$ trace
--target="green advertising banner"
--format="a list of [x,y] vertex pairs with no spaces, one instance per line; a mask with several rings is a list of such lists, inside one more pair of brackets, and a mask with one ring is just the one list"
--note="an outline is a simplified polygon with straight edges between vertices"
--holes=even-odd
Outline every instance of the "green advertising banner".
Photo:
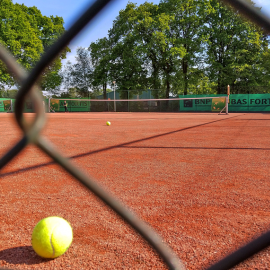
[[60,100],[55,99],[51,99],[50,102],[50,110],[53,111],[59,111],[60,109],[60,105],[59,107]]
[[0,112],[10,112],[12,109],[12,101],[11,99],[1,98],[0,99]]
[[[90,110],[90,102],[92,101],[80,99],[76,100],[66,100],[67,106],[69,112],[89,112]],[[51,99],[50,102],[50,109],[56,112],[63,112],[65,111],[64,104],[65,99]]]
[[218,98],[212,99],[212,104],[211,111],[214,112],[220,112],[226,105],[226,98],[224,97],[220,97],[222,98]]
[[[224,95],[180,95],[179,98],[189,98],[191,99],[179,100],[179,111],[186,112],[220,112],[225,106],[225,100]],[[229,96],[229,112],[270,112],[270,94],[233,94]],[[91,101],[89,100],[77,99],[79,100],[66,100],[68,105],[68,110],[71,112],[90,112],[91,106]],[[0,112],[9,112],[14,110],[15,104],[15,99],[0,98]],[[50,111],[60,112],[64,112],[64,99],[50,99]],[[34,105],[31,100],[26,100],[24,106],[24,112],[29,113],[34,112]],[[44,105],[47,113],[49,110],[49,99],[44,99]],[[222,96],[222,98],[217,98],[213,99],[212,97],[219,97]],[[206,99],[199,99],[203,97]]]
[[[229,96],[229,112],[261,112],[270,111],[270,94],[233,94]],[[223,101],[218,99],[213,99],[210,97],[225,96],[223,95],[187,95],[185,96],[179,96],[179,98],[194,98],[196,99],[180,100],[180,111],[184,111],[188,112],[189,111],[202,112],[221,111],[220,107],[226,107],[222,105]],[[209,99],[198,99],[202,97],[209,97]]]
[[[24,112],[26,113],[30,113],[34,112],[34,103],[30,100],[26,100],[24,106]],[[44,102],[43,104],[45,112],[48,112],[48,99],[46,99],[42,102]],[[14,102],[13,104],[15,104],[15,99]]]
[[[206,112],[217,111],[217,108],[221,107],[223,102],[223,98],[215,99],[209,98],[212,97],[225,96],[223,95],[187,95],[183,96],[179,95],[179,98],[195,98],[195,99],[180,100],[180,111],[191,111]],[[206,97],[206,99],[200,99],[198,98],[203,98],[201,97]],[[218,101],[218,104],[213,103]],[[223,110],[221,108],[219,111]],[[198,99],[196,99],[197,96]],[[226,105],[222,106],[225,107],[225,106]]]
[[26,113],[30,113],[34,111],[34,105],[32,101],[31,100],[27,100],[25,101],[24,112]]
[[243,111],[257,112],[270,111],[270,94],[233,94],[235,95],[230,95],[229,110],[230,111],[234,112]]
[[0,112],[4,112],[5,111],[4,108],[4,100],[0,99]]

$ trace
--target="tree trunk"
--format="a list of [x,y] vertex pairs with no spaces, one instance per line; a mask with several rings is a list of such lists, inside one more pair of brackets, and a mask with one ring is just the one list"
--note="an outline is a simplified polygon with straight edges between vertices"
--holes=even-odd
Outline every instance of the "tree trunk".
[[188,81],[187,76],[188,64],[185,58],[184,57],[182,61],[182,65],[184,80],[184,95],[187,95]]
[[218,85],[217,90],[217,94],[220,94],[221,92],[221,72],[219,69],[218,74],[218,83],[217,81]]
[[[166,98],[168,99],[169,98],[170,88],[169,76],[167,76],[166,79]],[[169,101],[167,100],[166,99],[165,106],[166,111],[170,110],[169,109]]]
[[[106,90],[107,84],[105,83],[103,83],[103,99],[106,100],[107,99],[107,95]],[[108,104],[109,106],[108,102],[104,102],[104,111],[108,111]]]
[[170,84],[169,79],[167,76],[166,83],[166,97],[168,100],[169,96],[170,90]]
[[[186,58],[184,57],[182,61],[182,65],[184,80],[184,95],[187,95],[188,83],[187,73],[188,69],[188,62]],[[187,44],[184,44],[184,47],[187,53],[188,53],[189,49]]]
[[[153,89],[159,89],[159,71],[158,64],[152,59],[151,59],[152,61],[152,65],[153,71],[152,75],[153,79]],[[155,98],[159,98],[158,93],[158,91],[154,91],[154,94],[153,94]]]
[[103,83],[103,99],[107,99],[106,86],[108,85],[105,83]]

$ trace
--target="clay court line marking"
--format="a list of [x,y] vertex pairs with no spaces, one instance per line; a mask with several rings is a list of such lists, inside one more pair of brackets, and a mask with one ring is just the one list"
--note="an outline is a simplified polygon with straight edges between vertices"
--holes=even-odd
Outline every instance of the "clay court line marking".
[[270,149],[270,148],[241,148],[223,147],[224,148],[220,147],[179,147],[175,146],[177,147],[155,146],[127,146],[123,145],[125,146],[120,146],[118,147],[125,148],[147,148],[168,149],[184,149],[182,150],[188,149],[192,149],[209,150],[254,150],[269,151]]
[[[141,139],[136,140],[129,142],[116,145],[96,150],[86,153],[73,156],[66,158],[72,159],[79,158],[95,154],[104,151],[112,150],[112,149],[125,147],[131,144],[148,140],[172,134],[190,129],[199,127],[218,122],[223,121],[228,119],[232,119],[237,117],[245,115],[246,114],[241,114],[243,115],[238,115],[226,118],[213,121],[184,128],[177,130],[164,133]],[[0,177],[3,177],[23,172],[47,166],[49,165],[58,164],[57,162],[52,161],[50,162],[49,162],[37,165],[22,169],[14,171],[1,174],[0,172]]]
[[137,121],[142,121],[155,120],[164,120],[162,119],[142,119],[144,120],[139,120]]

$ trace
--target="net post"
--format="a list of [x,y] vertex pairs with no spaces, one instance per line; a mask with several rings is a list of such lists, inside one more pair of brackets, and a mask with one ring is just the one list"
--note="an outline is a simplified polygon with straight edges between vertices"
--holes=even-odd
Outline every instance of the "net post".
[[114,112],[116,112],[116,103],[115,98],[116,100],[115,89],[115,81],[113,81],[114,87]]
[[48,112],[50,113],[51,112],[50,107],[50,102],[51,98],[49,98],[48,101]]
[[227,96],[226,99],[226,114],[228,114],[228,108],[229,100],[229,96]]
[[12,99],[11,98],[10,102],[11,100],[10,111],[13,112],[13,106]]
[[229,101],[230,89],[230,85],[227,86],[227,91],[226,104],[226,114],[228,114],[228,109]]

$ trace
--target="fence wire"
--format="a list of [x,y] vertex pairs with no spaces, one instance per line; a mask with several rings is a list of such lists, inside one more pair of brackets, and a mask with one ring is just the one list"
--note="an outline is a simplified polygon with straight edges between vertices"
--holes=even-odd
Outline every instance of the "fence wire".
[[[24,134],[23,136],[12,149],[5,154],[0,161],[0,170],[6,165],[29,144],[34,144],[37,146],[98,197],[119,215],[125,221],[139,233],[152,247],[159,255],[170,269],[185,269],[184,265],[169,246],[165,244],[161,237],[150,227],[122,204],[119,200],[115,198],[101,187],[97,183],[93,178],[88,176],[74,165],[57,150],[47,139],[40,135],[40,133],[45,123],[45,114],[43,108],[42,98],[36,83],[45,69],[81,30],[112,0],[96,0],[62,37],[50,48],[37,64],[28,76],[25,71],[8,52],[5,48],[0,45],[0,58],[6,65],[9,71],[16,79],[21,86],[16,99],[15,108],[15,116],[17,122]],[[208,268],[208,270],[223,270],[231,268],[255,254],[270,245],[270,229],[269,231]],[[252,7],[243,0],[222,0],[240,11],[264,30],[268,35],[270,32],[270,19],[259,11]],[[35,106],[35,119],[31,122],[27,122],[23,115],[24,103],[26,98],[31,99]]]

